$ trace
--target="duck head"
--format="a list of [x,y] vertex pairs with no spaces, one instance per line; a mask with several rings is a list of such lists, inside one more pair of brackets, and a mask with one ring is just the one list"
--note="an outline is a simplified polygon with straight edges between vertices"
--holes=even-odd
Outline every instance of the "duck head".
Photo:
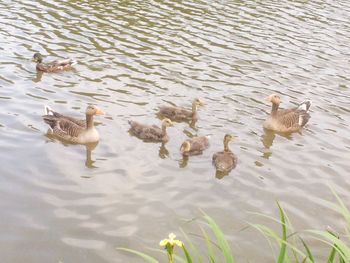
[[173,123],[170,119],[166,118],[164,120],[163,118],[162,125],[164,127],[169,127],[173,126]]
[[86,115],[91,115],[89,116],[96,115],[103,115],[104,113],[104,111],[103,111],[98,107],[94,105],[89,105],[88,107],[87,105],[86,111]]
[[280,98],[279,96],[275,94],[272,94],[265,98],[266,100],[266,101],[273,103],[271,104],[278,104],[279,106],[280,102]]
[[182,155],[187,155],[190,150],[191,147],[190,142],[186,141],[184,142],[183,142],[180,148],[180,151]]
[[41,63],[43,59],[42,55],[38,52],[34,54],[33,57],[33,61],[39,63]]

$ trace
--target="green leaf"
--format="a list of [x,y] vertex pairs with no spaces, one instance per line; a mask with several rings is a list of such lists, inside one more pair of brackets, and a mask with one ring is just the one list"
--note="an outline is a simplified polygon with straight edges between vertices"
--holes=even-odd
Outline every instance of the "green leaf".
[[228,243],[223,233],[220,228],[213,219],[209,216],[205,214],[204,217],[206,219],[215,235],[218,241],[219,246],[224,255],[226,263],[233,263],[234,261],[233,257],[232,252]]
[[282,240],[285,242],[281,242],[280,245],[280,252],[278,258],[277,263],[283,263],[286,253],[286,244],[287,234],[285,218],[285,213],[284,211],[278,202],[277,203],[280,213],[281,222],[282,228]]
[[332,234],[328,232],[324,231],[311,230],[309,231],[313,233],[319,235],[325,238],[330,241],[326,241],[322,239],[320,239],[320,240],[334,247],[339,254],[346,262],[350,262],[350,247],[349,247],[342,241]]
[[186,257],[187,263],[192,263],[192,259],[185,246],[183,244],[182,248]]
[[300,237],[300,239],[307,253],[308,258],[307,256],[304,260],[306,262],[307,259],[311,261],[313,263],[315,262],[312,254],[309,248],[303,239]]
[[201,263],[203,262],[200,254],[198,250],[188,236],[182,229],[180,229],[182,233],[186,239],[187,243],[189,244],[192,250],[196,257],[196,262]]
[[206,231],[200,226],[200,228],[206,241],[208,249],[208,253],[209,259],[211,263],[215,263],[215,256],[212,244],[212,242],[209,237]]

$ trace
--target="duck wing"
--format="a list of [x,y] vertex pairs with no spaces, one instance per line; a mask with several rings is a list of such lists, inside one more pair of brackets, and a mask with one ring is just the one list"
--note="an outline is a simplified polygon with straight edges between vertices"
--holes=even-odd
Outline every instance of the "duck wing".
[[293,109],[287,109],[278,111],[276,116],[276,120],[283,126],[288,129],[288,128],[295,127],[303,127],[308,121],[310,117],[310,116],[307,111],[299,109],[300,108],[297,108]]
[[230,151],[222,151],[214,154],[212,159],[213,163],[217,170],[218,171],[227,172],[235,168],[237,161],[237,157]]
[[57,118],[65,119],[70,121],[83,128],[86,128],[86,120],[79,119],[64,115],[61,114],[57,112],[52,111],[53,116],[55,116]]
[[189,140],[191,147],[190,151],[196,152],[200,152],[208,148],[209,146],[209,141],[207,137],[205,136],[201,136],[199,137],[195,137]]
[[129,131],[134,135],[142,139],[149,140],[160,140],[164,137],[162,131],[158,126],[154,125],[150,126],[151,125],[142,124],[138,122],[134,121],[129,121],[130,127]]
[[54,134],[62,139],[73,142],[75,142],[79,135],[83,133],[86,129],[69,120],[64,118],[55,117],[54,115],[45,115],[44,114],[43,119],[52,129]]
[[194,116],[193,115],[192,111],[181,107],[162,106],[159,111],[161,114],[168,118],[172,120],[185,120],[190,119]]

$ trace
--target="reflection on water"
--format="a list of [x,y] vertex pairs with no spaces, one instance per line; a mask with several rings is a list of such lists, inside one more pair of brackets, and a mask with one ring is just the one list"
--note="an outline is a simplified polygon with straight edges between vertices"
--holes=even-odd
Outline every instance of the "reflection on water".
[[180,169],[181,168],[185,168],[187,165],[189,160],[189,156],[183,155],[181,159],[178,161]]
[[33,82],[40,82],[44,73],[45,72],[40,71],[36,71],[36,76],[33,80]]
[[222,171],[216,171],[215,176],[216,178],[220,180],[221,179],[225,178],[224,177],[229,175],[232,171],[228,172]]
[[97,141],[98,142],[88,143],[90,144],[85,144],[86,150],[86,157],[85,166],[88,168],[98,168],[94,165],[95,161],[92,160],[92,151],[95,149],[99,142]]
[[165,143],[161,143],[161,146],[159,148],[159,157],[162,159],[164,159],[168,157],[169,156],[169,152],[165,146]]
[[[271,148],[276,137],[276,135],[280,136],[288,140],[292,141],[293,137],[293,133],[282,133],[270,130],[264,128],[263,131],[262,139],[261,140],[264,147],[263,151],[262,149],[263,154],[262,157],[266,159],[268,159],[271,157],[272,153]],[[295,134],[301,134],[301,132],[299,132]]]
[[49,128],[46,133],[45,136],[48,138],[50,142],[62,144],[63,146],[67,147],[66,151],[69,151],[69,148],[73,146],[76,147],[84,147],[86,151],[85,150],[86,153],[85,166],[90,169],[93,168],[99,168],[93,164],[97,161],[94,161],[92,158],[92,153],[99,143],[99,141],[85,144],[75,144],[67,142],[63,140],[58,139],[53,133],[52,135],[52,130]]

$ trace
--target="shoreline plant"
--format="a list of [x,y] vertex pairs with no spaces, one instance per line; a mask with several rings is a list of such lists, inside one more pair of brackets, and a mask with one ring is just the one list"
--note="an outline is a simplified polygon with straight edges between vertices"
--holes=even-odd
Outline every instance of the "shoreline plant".
[[[333,191],[337,201],[337,204],[329,203],[330,208],[339,213],[344,218],[346,223],[345,234],[341,240],[339,235],[329,227],[325,230],[306,230],[299,233],[294,230],[282,206],[277,202],[279,213],[279,219],[259,213],[253,213],[273,221],[279,224],[281,229],[281,233],[277,233],[273,229],[263,224],[255,224],[249,223],[249,227],[255,229],[268,239],[271,249],[274,250],[271,241],[277,242],[278,252],[275,256],[275,262],[280,263],[288,262],[305,263],[309,263],[322,262],[314,256],[310,247],[300,234],[306,235],[311,238],[323,242],[329,250],[325,263],[350,263],[350,212],[338,195]],[[230,263],[235,263],[234,255],[228,242],[223,232],[213,218],[203,212],[202,221],[198,224],[202,234],[202,238],[206,244],[206,252],[202,253],[185,232],[181,230],[186,242],[176,239],[175,234],[170,233],[168,238],[161,240],[159,244],[165,250],[156,250],[167,254],[168,263],[180,262],[181,263],[190,263],[195,262],[202,263],[206,262],[215,263],[221,262]],[[161,262],[149,255],[132,249],[124,248],[116,248],[119,250],[125,251],[140,256],[145,262],[152,263],[159,263]],[[182,248],[182,253],[175,254],[175,247]],[[210,237],[207,228],[211,231],[216,240]],[[188,243],[189,251],[184,243]]]

